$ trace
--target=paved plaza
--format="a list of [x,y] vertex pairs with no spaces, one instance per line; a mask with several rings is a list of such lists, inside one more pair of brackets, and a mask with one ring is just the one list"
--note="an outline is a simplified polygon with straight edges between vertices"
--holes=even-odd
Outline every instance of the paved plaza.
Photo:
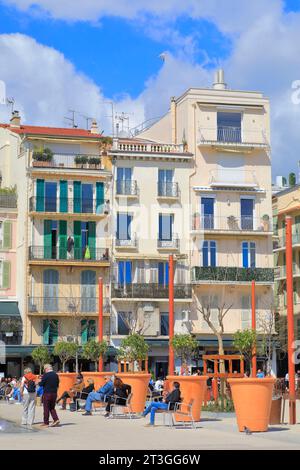
[[[0,403],[0,409],[0,449],[16,450],[37,449],[59,450],[64,449],[78,450],[89,449],[101,450],[126,449],[190,450],[205,449],[209,450],[216,449],[264,449],[275,450],[300,449],[300,420],[298,415],[298,424],[294,426],[284,425],[270,426],[269,432],[249,435],[238,432],[234,414],[222,414],[203,412],[201,422],[197,424],[197,430],[163,427],[163,416],[157,416],[155,428],[148,428],[144,425],[149,422],[149,418],[130,419],[106,419],[99,413],[89,417],[84,417],[79,413],[72,413],[68,411],[58,411],[62,426],[55,428],[40,429],[36,424],[32,432],[14,425],[20,423],[22,406]],[[37,407],[36,422],[42,422],[42,407]],[[9,420],[8,425],[1,420]]]

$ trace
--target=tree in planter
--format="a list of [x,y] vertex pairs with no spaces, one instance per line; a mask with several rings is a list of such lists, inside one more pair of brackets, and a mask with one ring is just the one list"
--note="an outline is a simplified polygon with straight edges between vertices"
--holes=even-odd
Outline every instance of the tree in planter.
[[65,366],[67,362],[71,359],[74,359],[78,353],[79,345],[73,342],[61,341],[60,341],[55,344],[54,351],[54,355],[58,356],[60,359],[62,363],[63,367],[63,372],[65,372]]
[[46,364],[50,362],[50,354],[48,349],[47,346],[37,346],[32,352],[31,356],[34,361],[34,362],[38,363],[39,367],[39,373],[41,376],[42,371],[42,367]]
[[246,329],[241,331],[239,330],[234,334],[233,339],[233,344],[234,348],[238,350],[239,352],[244,358],[249,367],[251,376],[252,370],[252,360],[254,356],[254,349],[256,346],[257,338],[256,331],[252,329]]
[[188,375],[188,364],[198,347],[197,341],[189,334],[177,334],[172,338],[171,343],[173,348],[176,356],[180,358],[184,375]]
[[52,161],[53,157],[53,153],[51,149],[46,147],[46,148],[38,150],[35,150],[33,153],[33,159],[37,161],[43,161],[48,162]]
[[141,369],[141,362],[147,359],[149,347],[145,341],[144,337],[136,333],[132,333],[121,341],[120,348],[118,352],[118,359],[129,362],[129,368],[133,373],[135,364],[136,362]]
[[259,346],[259,353],[266,357],[266,375],[271,375],[271,366],[273,351],[276,344],[278,340],[275,334],[275,313],[272,309],[269,311],[263,312],[258,315],[257,320],[257,328],[259,335],[260,339]]
[[82,167],[87,164],[88,160],[88,157],[83,155],[76,155],[74,160],[76,165],[81,165],[81,167]]
[[95,366],[95,371],[97,371],[97,367],[98,363],[100,357],[105,355],[107,352],[109,347],[108,343],[104,340],[103,340],[99,342],[93,339],[91,339],[83,346],[82,355],[82,357],[86,359],[94,362]]
[[137,302],[131,311],[125,311],[120,313],[121,318],[128,329],[130,335],[136,333],[142,336],[150,325],[150,319],[148,315],[145,315],[145,312],[143,312],[143,315],[139,315],[139,310],[142,304]]

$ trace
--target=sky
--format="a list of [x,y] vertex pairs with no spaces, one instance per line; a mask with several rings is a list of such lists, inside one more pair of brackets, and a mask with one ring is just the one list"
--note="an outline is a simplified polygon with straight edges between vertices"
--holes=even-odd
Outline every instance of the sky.
[[[300,93],[296,93],[300,86],[300,0],[195,0],[98,0],[0,0],[0,80],[5,82],[7,96],[15,99],[15,108],[21,112],[23,122],[31,124],[69,126],[70,109],[75,110],[76,124],[85,128],[88,117],[97,118],[101,130],[107,133],[111,130],[112,101],[115,114],[126,113],[125,126],[132,128],[147,120],[161,116],[168,110],[171,96],[177,96],[190,87],[211,87],[215,68],[224,67],[226,81],[231,89],[261,90],[271,101],[272,159],[273,175],[297,171],[300,158]],[[10,106],[0,105],[0,121],[9,121]]]

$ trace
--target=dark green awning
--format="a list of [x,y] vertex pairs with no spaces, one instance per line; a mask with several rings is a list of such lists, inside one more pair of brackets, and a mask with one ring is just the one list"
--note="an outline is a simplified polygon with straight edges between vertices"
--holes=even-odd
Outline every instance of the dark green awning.
[[10,316],[16,317],[20,317],[20,313],[18,305],[18,302],[0,301],[0,317],[12,317]]

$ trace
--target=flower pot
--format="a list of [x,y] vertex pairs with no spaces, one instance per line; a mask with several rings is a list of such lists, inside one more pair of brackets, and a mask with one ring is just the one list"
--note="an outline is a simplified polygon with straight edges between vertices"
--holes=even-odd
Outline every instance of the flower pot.
[[64,392],[69,390],[75,383],[77,374],[75,373],[58,373],[59,379],[58,397],[60,397],[63,393]]
[[[173,389],[173,383],[179,381],[182,400],[182,402],[188,404],[193,398],[193,417],[194,421],[200,421],[201,411],[202,405],[206,395],[207,387],[207,376],[167,376],[169,392]],[[175,415],[175,419],[178,421],[190,421],[190,418]],[[185,412],[184,408],[181,409]]]
[[272,394],[275,378],[269,377],[264,378],[232,378],[227,380],[231,388],[232,397],[236,414],[238,427],[240,432],[244,431],[246,426],[251,432],[262,432],[267,431],[268,427],[272,401]]
[[107,376],[111,376],[115,374],[112,372],[82,372],[84,379],[85,386],[87,386],[87,379],[90,378],[94,380],[94,385],[95,391],[96,391],[104,385],[104,377]]
[[140,413],[144,411],[148,389],[150,379],[151,375],[147,373],[116,373],[116,376],[120,378],[124,383],[131,386],[131,393],[133,394],[131,403],[132,405],[132,411],[135,413]]

